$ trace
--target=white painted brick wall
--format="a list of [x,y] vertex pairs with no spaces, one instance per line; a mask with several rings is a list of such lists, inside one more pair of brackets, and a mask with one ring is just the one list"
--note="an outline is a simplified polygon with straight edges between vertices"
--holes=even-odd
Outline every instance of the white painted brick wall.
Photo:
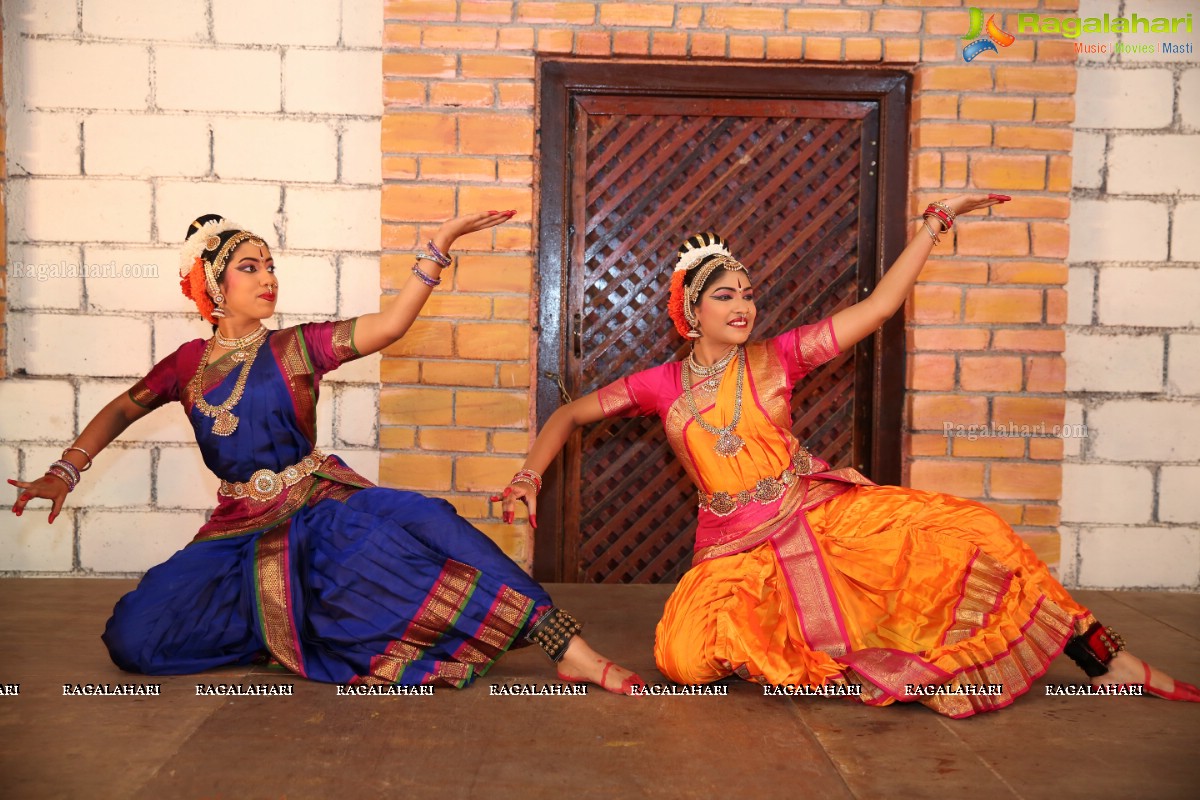
[[1200,460],[1200,401],[1183,401],[1130,399],[1108,401],[1089,413],[1088,421],[1092,452],[1096,458],[1110,462],[1192,462]]
[[[180,404],[171,403],[156,410],[133,423],[118,441],[126,443],[159,443],[164,442],[194,444],[194,435]],[[79,415],[81,422],[80,429],[106,405],[119,395],[126,392],[136,382],[135,378],[120,380],[82,381],[79,394]]]
[[1108,335],[1090,332],[1068,333],[1065,356],[1067,364],[1066,377],[1066,391],[1117,392],[1156,392],[1162,390],[1165,341],[1162,335]]
[[1163,128],[1171,124],[1174,95],[1172,71],[1165,69],[1125,69],[1096,66],[1088,66],[1077,71],[1077,94],[1090,98],[1088,103],[1076,104],[1075,127],[1087,129],[1142,129]]
[[[1196,298],[1200,292],[1200,204],[1178,196],[1194,194],[1198,173],[1195,121],[1200,120],[1200,85],[1194,68],[1176,70],[1152,66],[1154,58],[1146,56],[1128,69],[1114,58],[1080,70],[1076,127],[1086,129],[1076,136],[1070,260],[1088,267],[1072,266],[1068,283],[1067,422],[1088,422],[1090,438],[1065,440],[1062,575],[1068,585],[1107,588],[1154,587],[1200,589],[1200,531],[1195,506],[1199,482],[1200,440],[1194,430],[1200,418],[1196,403],[1178,400],[1200,393]],[[1086,0],[1078,14],[1092,17],[1111,10]],[[1156,4],[1155,14],[1170,15],[1180,2]],[[1136,201],[1117,199],[1120,193],[1138,194]],[[1165,382],[1162,378],[1164,340],[1167,348]],[[1097,325],[1091,325],[1094,300]]]
[[99,113],[86,117],[83,128],[84,170],[89,176],[109,175],[118,176],[186,176],[199,177],[210,172],[209,136],[208,123],[193,116],[138,115],[107,113]]
[[[338,41],[340,30],[340,0],[212,0],[214,31],[217,41],[225,43],[257,44],[269,41],[273,44],[286,45],[335,46]],[[374,9],[382,20],[381,8],[377,5]]]
[[6,29],[34,34],[71,34],[78,30],[78,0],[8,0],[4,5],[4,25]]
[[[1168,390],[1173,395],[1183,395],[1200,396],[1200,334],[1179,333],[1170,335],[1168,342],[1169,351],[1168,372]],[[1196,486],[1200,491],[1200,482]]]
[[381,182],[381,120],[360,121],[352,120],[344,123],[341,139],[341,179],[344,183],[377,185]]
[[[67,505],[74,509],[127,507],[145,505],[150,502],[149,481],[152,454],[147,448],[115,446],[107,448],[97,456],[92,467],[86,471],[76,489],[68,495]],[[33,480],[44,474],[47,467],[61,457],[63,446],[23,447],[25,467],[23,480]]]
[[287,243],[289,247],[325,250],[337,247],[367,251],[380,250],[381,218],[379,192],[371,189],[296,187],[288,191]]
[[342,365],[336,370],[326,375],[322,380],[331,383],[352,384],[368,384],[377,385],[379,381],[379,370],[382,357],[381,353],[376,353]]
[[327,385],[322,387],[317,408],[317,446],[322,449],[331,452],[336,450],[335,442],[334,409],[335,404],[333,387]]
[[362,449],[347,447],[342,447],[335,452],[353,469],[359,474],[374,484],[379,486],[379,451],[375,449]]
[[1101,271],[1099,295],[1099,320],[1102,325],[1133,325],[1162,328],[1195,326],[1200,323],[1200,304],[1195,301],[1200,295],[1200,270],[1193,268],[1164,267],[1158,268],[1130,267],[1110,267]]
[[342,0],[342,41],[345,46],[350,47],[377,49],[381,47],[384,27],[384,15],[379,13],[380,7],[380,0]]
[[[5,410],[0,416],[0,441],[6,442],[27,441],[61,441],[72,436],[75,428],[74,413],[75,400],[73,386],[65,380],[37,380],[9,377],[0,381],[0,409]],[[10,315],[8,324],[10,332],[15,326]]]
[[1068,222],[1071,230],[1068,259],[1072,262],[1119,261],[1160,261],[1166,259],[1168,210],[1164,204],[1139,200],[1093,199],[1073,198]]
[[102,180],[25,178],[8,180],[9,201],[6,207],[9,217],[10,241],[38,242],[97,241],[146,243],[150,241],[151,200],[152,192],[149,182],[119,179]]
[[[9,280],[8,366],[33,373],[0,381],[0,469],[40,472],[96,413],[184,341],[211,334],[178,289],[178,246],[191,219],[215,210],[264,235],[280,262],[283,288],[278,326],[377,310],[379,295],[379,222],[383,0],[179,0],[13,0],[4,7],[9,261],[98,265],[155,264],[157,278],[110,273]],[[212,504],[217,480],[203,468],[190,426],[178,403],[145,416],[102,453],[56,525],[47,529],[44,509],[24,515],[12,536],[0,537],[0,571],[46,574],[118,574],[141,571],[189,542]],[[319,443],[343,455],[368,478],[377,479],[376,420],[380,357],[375,354],[330,374],[318,410]]]
[[149,105],[150,91],[149,50],[146,45],[35,39],[21,41],[19,48],[22,80],[19,98],[28,108],[93,109],[146,109]]
[[1193,200],[1189,201],[1180,201],[1175,208],[1173,215],[1170,252],[1172,261],[1200,262],[1200,201]]
[[166,2],[159,0],[122,0],[118,3],[111,0],[85,0],[82,4],[82,26],[84,33],[93,36],[132,39],[171,40],[199,40],[207,38],[207,2],[203,0],[173,0]]
[[212,474],[204,463],[198,448],[190,446],[186,447],[164,447],[159,449],[155,481],[155,494],[158,507],[166,509],[193,509],[205,511],[215,507],[220,480]]
[[379,270],[379,259],[375,257],[342,256],[339,275],[339,316],[347,318],[380,311],[380,297],[378,276]]
[[1193,67],[1183,71],[1180,80],[1180,88],[1179,99],[1182,123],[1185,128],[1195,129],[1200,127],[1200,67]]
[[1146,523],[1151,520],[1153,501],[1153,475],[1147,467],[1106,464],[1067,464],[1063,467],[1062,519],[1064,523],[1083,522],[1118,523]]
[[75,518],[77,511],[65,508],[53,525],[46,523],[50,507],[48,501],[36,500],[29,504],[21,517],[6,519],[4,531],[0,538],[0,571],[12,571],[38,573],[42,572],[61,573],[71,571],[73,567]]
[[150,353],[151,328],[148,320],[128,317],[30,313],[13,313],[7,318],[11,365],[14,370],[24,369],[30,375],[65,376],[144,376],[151,366]]
[[1143,527],[1134,530],[1117,527],[1094,527],[1083,530],[1079,536],[1080,564],[1079,581],[1082,585],[1104,588],[1189,588],[1200,582],[1200,530],[1183,528]]
[[261,117],[218,118],[213,124],[215,173],[221,179],[242,180],[332,182],[337,178],[337,146],[335,130],[329,123]]
[[81,128],[84,116],[74,113],[44,112],[33,112],[8,118],[6,126],[9,174],[13,176],[22,175],[78,175],[81,171]]
[[[1165,40],[1180,44],[1192,42],[1192,53],[1163,53],[1159,52],[1136,55],[1124,56],[1127,61],[1133,61],[1139,65],[1166,64],[1181,62],[1196,62],[1198,57],[1195,49],[1196,40],[1194,35],[1181,30],[1173,34],[1167,35],[1152,32],[1123,34],[1118,35],[1122,43],[1132,45],[1156,45]],[[1155,0],[1145,6],[1145,11],[1140,12],[1138,16],[1180,18],[1196,12],[1196,0]],[[1128,14],[1135,10],[1132,5],[1127,3],[1124,12]]]
[[1128,194],[1174,193],[1194,193],[1200,184],[1200,134],[1185,135],[1164,134],[1155,136],[1135,135],[1117,135],[1112,137],[1107,187],[1109,192]]
[[1200,523],[1200,466],[1163,466],[1160,473],[1159,498],[1159,518],[1165,522],[1188,523]]
[[[159,181],[156,195],[156,224],[160,241],[174,245],[182,243],[191,221],[206,213],[218,213],[266,238],[268,245],[275,246],[277,242],[276,226],[281,202],[281,189],[278,184],[241,182],[229,179],[218,181]],[[181,302],[190,305],[190,301],[180,295]]]
[[[1068,399],[1064,415],[1064,428],[1071,430],[1083,430],[1085,425],[1083,404],[1079,400]],[[1079,436],[1063,437],[1064,453],[1064,459],[1076,459],[1080,457],[1085,439]]]
[[180,293],[178,270],[178,251],[173,248],[120,248],[86,245],[84,251],[86,264],[112,269],[112,277],[90,275],[84,279],[87,288],[88,306],[90,312],[118,312],[139,311],[152,312],[177,307],[184,311],[186,300]]
[[196,512],[108,511],[88,511],[80,513],[80,560],[82,569],[99,573],[121,573],[140,572],[165,560],[188,543],[205,521],[204,515]]
[[281,110],[281,53],[274,50],[255,50],[208,46],[159,46],[155,50],[156,84],[155,101],[160,109],[205,112],[275,112]]
[[382,51],[347,51],[290,49],[284,59],[284,106],[287,111],[374,116],[381,102],[382,94]]
[[80,309],[83,301],[83,281],[78,272],[81,261],[79,246],[56,247],[14,246],[8,248],[8,301],[10,310]]
[[379,394],[377,386],[340,386],[338,390],[336,415],[337,440],[341,443],[366,447],[376,446],[378,442],[378,416]]
[[1076,188],[1100,188],[1103,180],[1102,173],[1105,161],[1105,152],[1107,139],[1104,134],[1078,131],[1074,134],[1072,154],[1073,183]]
[[[158,316],[154,321],[154,362],[158,361],[177,349],[181,345],[189,341],[206,338],[211,335],[211,326],[196,314],[181,314],[177,316]],[[181,296],[180,300],[187,300]]]
[[329,256],[313,256],[284,252],[272,252],[276,265],[276,272],[279,282],[279,307],[295,313],[318,315],[333,320],[337,315],[337,275],[333,258]]
[[1068,281],[1066,287],[1068,298],[1068,306],[1067,323],[1071,325],[1091,325],[1093,315],[1093,302],[1095,295],[1095,272],[1092,268],[1080,267],[1071,267],[1068,272]]

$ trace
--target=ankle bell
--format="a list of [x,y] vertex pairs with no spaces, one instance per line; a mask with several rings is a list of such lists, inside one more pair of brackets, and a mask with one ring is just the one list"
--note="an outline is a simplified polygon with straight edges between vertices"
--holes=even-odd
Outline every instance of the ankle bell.
[[572,638],[582,630],[582,625],[569,613],[554,606],[544,614],[527,635],[527,640],[543,649],[552,662],[557,663],[561,660]]

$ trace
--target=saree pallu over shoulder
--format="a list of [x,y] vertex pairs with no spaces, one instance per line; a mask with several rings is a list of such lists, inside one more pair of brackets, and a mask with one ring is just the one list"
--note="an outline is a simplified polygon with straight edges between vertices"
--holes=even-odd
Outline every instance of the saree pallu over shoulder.
[[218,494],[218,506],[193,539],[192,544],[203,541],[240,536],[267,530],[284,523],[302,509],[328,498],[343,500],[355,491],[366,488],[372,488],[376,485],[360,475],[334,455],[328,455],[314,472],[291,486],[284,486],[275,498],[264,502],[248,497],[234,498]]

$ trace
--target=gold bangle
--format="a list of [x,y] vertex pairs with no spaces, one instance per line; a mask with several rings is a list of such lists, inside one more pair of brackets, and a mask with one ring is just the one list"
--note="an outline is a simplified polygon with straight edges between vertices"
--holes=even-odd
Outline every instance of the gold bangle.
[[93,458],[87,451],[80,447],[76,446],[70,446],[62,451],[61,457],[65,460],[67,452],[74,451],[81,452],[87,460],[87,463],[84,467],[80,468],[80,472],[84,472],[91,468],[93,462]]
[[927,217],[922,220],[923,226],[933,240],[934,244],[940,244],[940,239],[938,234],[934,232],[928,221]]

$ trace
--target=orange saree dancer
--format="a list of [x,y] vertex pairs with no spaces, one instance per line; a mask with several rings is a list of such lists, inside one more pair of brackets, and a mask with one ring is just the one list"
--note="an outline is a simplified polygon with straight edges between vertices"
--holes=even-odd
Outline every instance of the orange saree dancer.
[[[668,440],[701,494],[694,562],[669,599],[656,632],[655,656],[659,669],[672,680],[689,684],[707,683],[732,675],[763,684],[800,686],[857,685],[861,701],[873,705],[918,701],[947,716],[962,717],[1006,706],[1029,689],[1071,638],[1095,621],[1088,610],[1075,603],[1028,546],[997,515],[978,503],[936,493],[876,485],[853,469],[829,470],[829,465],[808,453],[790,432],[789,401],[794,386],[811,371],[839,354],[830,319],[745,347],[742,410],[735,432],[745,444],[733,457],[716,452],[717,437],[696,424],[683,392],[681,362],[673,362],[623,378],[599,390],[605,416],[655,415],[662,419]],[[693,384],[697,410],[710,425],[722,429],[733,420],[738,390],[738,358],[722,372]]]

